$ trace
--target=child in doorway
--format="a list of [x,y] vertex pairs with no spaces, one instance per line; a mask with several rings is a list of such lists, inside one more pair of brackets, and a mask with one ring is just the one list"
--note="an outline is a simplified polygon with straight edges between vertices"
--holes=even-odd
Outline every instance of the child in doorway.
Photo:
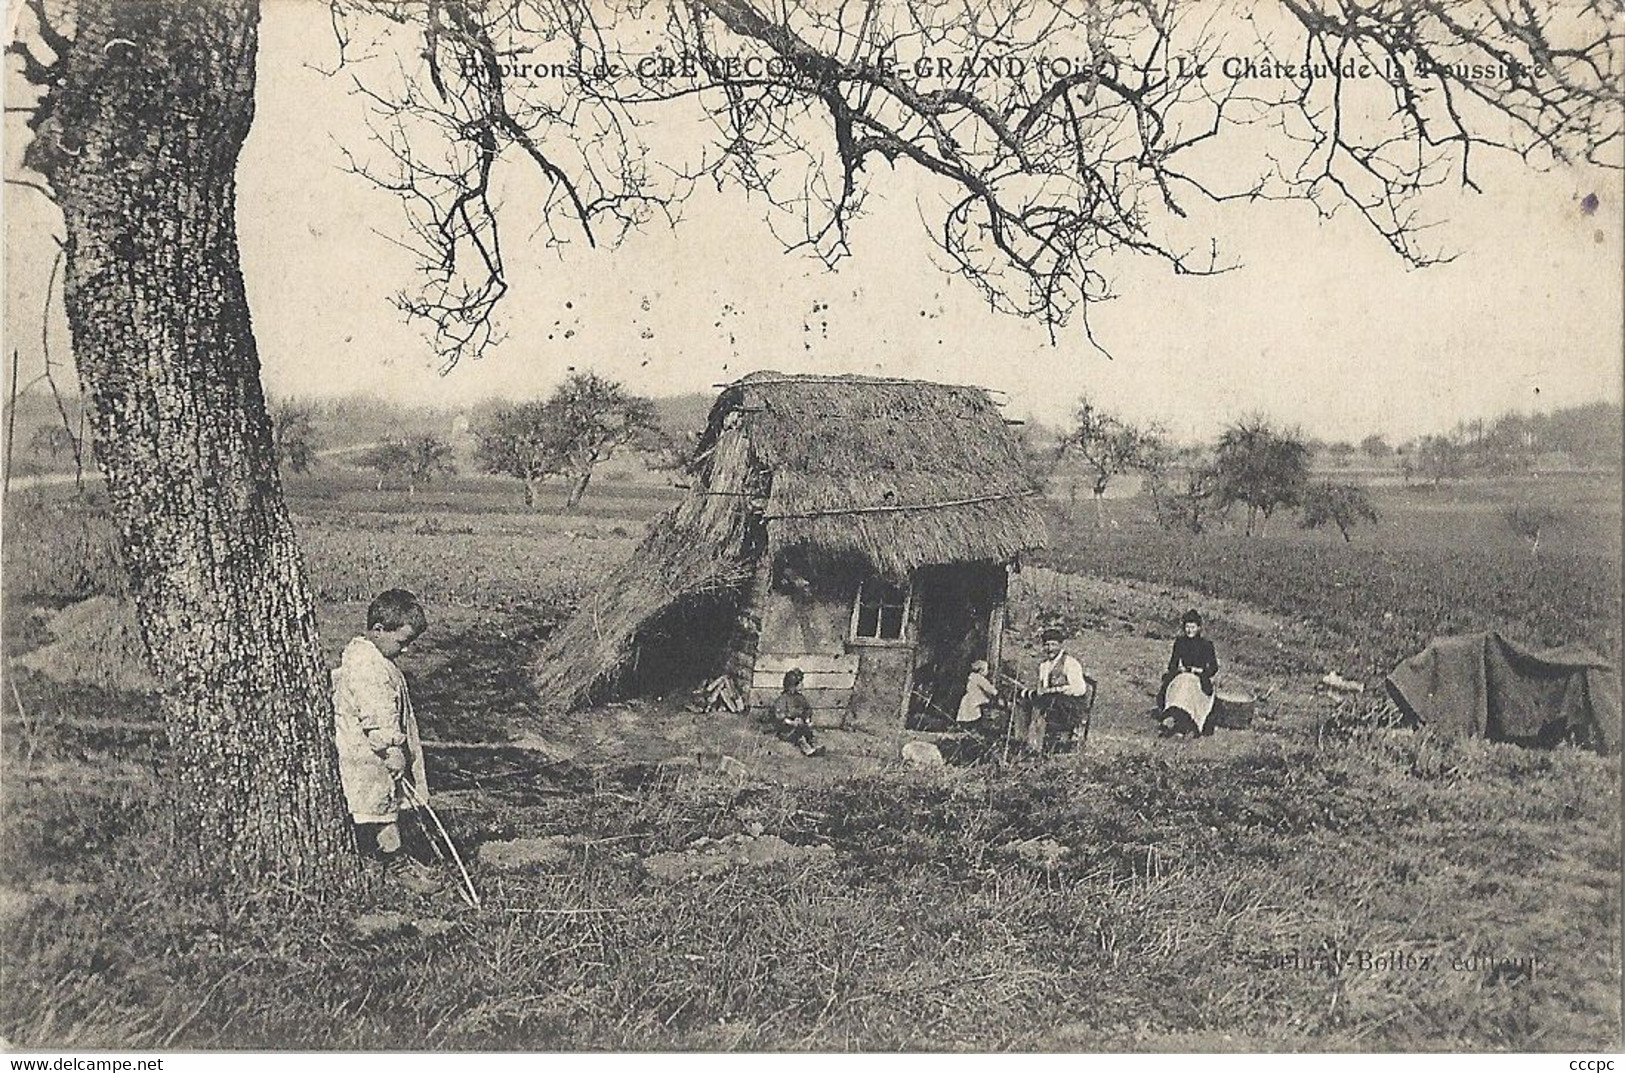
[[773,718],[781,738],[797,746],[804,756],[811,757],[819,755],[823,749],[813,743],[811,705],[801,691],[805,675],[798,667],[785,672],[783,680],[783,691],[773,704]]
[[333,675],[336,740],[342,787],[362,851],[383,859],[386,873],[399,879],[409,888],[425,894],[440,886],[402,853],[401,814],[414,815],[419,802],[427,802],[428,788],[424,772],[422,747],[405,677],[394,662],[426,629],[426,616],[414,594],[397,588],[380,594],[368,607],[365,632],[349,642]]
[[997,689],[989,677],[989,664],[984,660],[976,660],[971,663],[964,694],[961,700],[956,717],[958,724],[976,724],[975,729],[985,729],[989,722],[985,720],[989,706],[997,701]]

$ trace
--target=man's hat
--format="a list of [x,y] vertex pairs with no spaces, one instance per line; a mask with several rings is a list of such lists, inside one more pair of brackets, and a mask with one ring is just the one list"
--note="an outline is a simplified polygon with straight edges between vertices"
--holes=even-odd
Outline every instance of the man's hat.
[[1043,630],[1040,638],[1042,642],[1056,641],[1059,642],[1066,640],[1066,633],[1059,628],[1051,627]]

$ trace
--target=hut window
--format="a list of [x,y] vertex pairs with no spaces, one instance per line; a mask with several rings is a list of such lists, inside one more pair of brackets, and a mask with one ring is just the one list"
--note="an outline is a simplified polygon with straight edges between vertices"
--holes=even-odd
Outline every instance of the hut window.
[[860,583],[853,614],[853,639],[858,640],[902,640],[908,615],[910,593],[907,587],[876,579],[869,579]]

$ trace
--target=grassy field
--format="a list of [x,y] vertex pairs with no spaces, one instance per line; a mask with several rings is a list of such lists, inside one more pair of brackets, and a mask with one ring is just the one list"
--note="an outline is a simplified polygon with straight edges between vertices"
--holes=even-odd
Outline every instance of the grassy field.
[[[443,813],[474,864],[485,908],[464,910],[449,892],[422,900],[388,887],[346,912],[290,914],[264,905],[177,906],[154,865],[153,775],[165,762],[155,699],[98,663],[132,658],[105,637],[53,637],[58,607],[119,592],[106,522],[56,490],[13,499],[5,516],[5,643],[10,683],[3,742],[6,853],[0,863],[0,1037],[18,1046],[149,1048],[1398,1049],[1593,1050],[1620,1046],[1619,763],[1568,748],[1546,753],[1382,728],[1312,689],[1324,663],[1371,675],[1437,630],[1491,624],[1530,636],[1617,646],[1618,548],[1585,529],[1617,528],[1618,490],[1565,488],[1571,523],[1534,561],[1511,534],[1497,535],[1499,487],[1383,491],[1384,527],[1342,539],[1285,529],[1255,540],[1220,531],[1195,540],[1150,529],[1135,504],[1113,504],[1116,528],[1056,516],[1055,546],[1017,588],[1017,647],[1039,616],[1065,611],[1123,686],[1105,701],[1087,754],[1017,767],[903,768],[888,737],[832,736],[828,766],[744,750],[750,730],[718,727],[717,740],[746,759],[744,770],[649,761],[690,748],[669,708],[649,703],[540,724],[523,664],[585,585],[631,548],[643,521],[673,499],[658,487],[605,485],[576,513],[523,510],[511,486],[472,480],[409,497],[336,472],[290,489],[331,657],[354,629],[367,597],[390,584],[416,588],[431,606],[432,630],[406,664],[429,739],[493,745],[430,751]],[[1286,683],[1252,730],[1176,744],[1154,738],[1133,668],[1164,649],[1169,613],[1196,598],[1213,611],[1229,674]],[[783,861],[763,867],[703,868],[709,848],[759,836],[783,839]],[[555,852],[519,870],[478,859],[482,843],[545,837]],[[16,664],[52,644],[81,647],[67,681]]]
[[[1091,509],[1051,513],[1053,548],[1040,560],[1069,571],[1130,577],[1243,600],[1274,614],[1310,623],[1347,651],[1343,673],[1374,681],[1437,635],[1493,627],[1538,645],[1582,641],[1619,663],[1621,488],[1617,475],[1576,475],[1540,482],[1523,479],[1376,490],[1380,522],[1354,531],[1348,543],[1335,531],[1304,531],[1289,518],[1275,519],[1264,537],[1248,537],[1234,524],[1199,535],[1157,529],[1145,502],[1111,502],[1103,523]],[[1557,514],[1537,553],[1504,522],[1504,505],[1541,501]]]

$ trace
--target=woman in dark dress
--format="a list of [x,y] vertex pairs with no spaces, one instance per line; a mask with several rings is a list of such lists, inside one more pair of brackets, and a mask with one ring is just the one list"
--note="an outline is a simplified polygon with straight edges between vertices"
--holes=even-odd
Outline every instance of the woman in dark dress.
[[1200,613],[1195,608],[1186,612],[1182,618],[1182,635],[1175,639],[1171,655],[1163,681],[1164,686],[1176,675],[1182,671],[1190,671],[1201,677],[1204,692],[1211,696],[1213,692],[1213,679],[1219,668],[1213,643],[1201,635],[1202,621]]
[[[1217,675],[1219,667],[1214,646],[1211,641],[1201,635],[1202,620],[1198,610],[1190,609],[1181,617],[1182,635],[1176,638],[1158,696],[1158,712],[1163,713],[1166,707],[1168,686],[1180,674],[1189,673],[1197,676],[1203,694],[1211,698],[1214,692],[1213,678]],[[1179,725],[1176,730],[1206,732],[1206,717],[1211,709],[1211,700],[1200,705],[1204,710],[1197,719],[1192,713],[1183,713],[1184,719],[1176,718],[1176,722],[1182,724],[1187,720],[1192,721],[1190,726]]]

